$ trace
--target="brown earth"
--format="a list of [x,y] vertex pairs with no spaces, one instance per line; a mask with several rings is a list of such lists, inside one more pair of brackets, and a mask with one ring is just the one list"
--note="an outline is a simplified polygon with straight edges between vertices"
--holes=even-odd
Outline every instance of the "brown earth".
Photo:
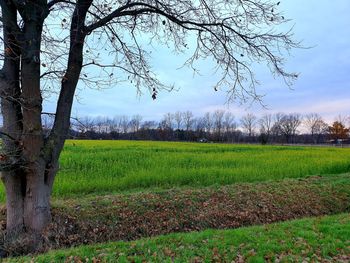
[[[221,229],[269,223],[305,217],[340,213],[350,211],[350,175],[344,175],[331,178],[313,177],[301,180],[287,180],[279,182],[271,182],[255,184],[243,184],[220,187],[211,187],[199,189],[186,189],[170,190],[152,193],[144,193],[87,197],[73,199],[57,200],[53,201],[53,221],[45,234],[45,246],[44,250],[110,241],[125,240],[131,240],[175,232],[181,232],[198,231],[210,228]],[[5,222],[5,208],[2,206],[0,217],[1,231],[4,232]]]

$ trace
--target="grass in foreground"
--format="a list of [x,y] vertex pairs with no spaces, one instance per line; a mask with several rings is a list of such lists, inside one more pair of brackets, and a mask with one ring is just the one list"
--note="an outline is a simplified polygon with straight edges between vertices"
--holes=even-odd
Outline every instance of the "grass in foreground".
[[291,221],[282,223],[229,230],[213,230],[184,234],[174,234],[130,242],[120,242],[89,246],[84,246],[68,250],[54,251],[32,258],[28,257],[9,259],[4,262],[233,262],[261,262],[278,260],[278,262],[300,262],[304,260],[310,261],[337,262],[348,262],[350,258],[350,214],[339,215]]
[[[54,188],[54,196],[59,197],[72,196],[91,193],[96,194],[101,194],[152,189],[165,189],[184,186],[199,187],[213,185],[226,185],[234,183],[257,182],[290,178],[300,178],[312,175],[338,174],[350,171],[349,157],[350,153],[350,148],[311,147],[242,145],[212,144],[169,142],[111,141],[67,141],[61,157],[61,168],[56,180]],[[4,198],[3,188],[0,187],[0,200]]]

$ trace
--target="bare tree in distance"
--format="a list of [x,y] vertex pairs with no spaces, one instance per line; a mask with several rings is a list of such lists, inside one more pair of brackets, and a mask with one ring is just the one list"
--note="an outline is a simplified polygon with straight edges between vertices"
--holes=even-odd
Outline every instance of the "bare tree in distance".
[[235,121],[235,116],[231,113],[233,112],[227,111],[224,116],[223,127],[224,125],[225,139],[227,141],[233,141],[234,133],[237,127],[237,125]]
[[133,133],[134,132],[135,133],[139,131],[141,125],[142,119],[143,117],[141,115],[137,114],[138,115],[133,115],[130,121],[130,125]]
[[173,128],[173,126],[174,114],[173,114],[169,112],[169,113],[164,114],[163,119],[164,124],[166,129],[172,130]]
[[194,116],[192,112],[190,111],[186,111],[182,113],[184,125],[185,126],[185,130],[188,131],[191,129],[194,123]]
[[158,124],[154,121],[146,121],[141,125],[141,129],[148,130],[152,129],[156,129],[157,125]]
[[278,112],[273,115],[273,125],[271,131],[273,136],[276,137],[282,136],[282,127],[281,129],[282,120],[285,115],[285,113]]
[[213,118],[211,113],[210,112],[206,112],[203,118],[204,118],[205,124],[206,132],[211,133],[213,126]]
[[254,134],[256,128],[257,122],[257,118],[254,114],[250,113],[248,113],[242,117],[241,120],[241,124],[243,129],[246,134],[250,137]]
[[[253,62],[263,63],[276,75],[280,76],[289,84],[296,78],[296,74],[288,72],[283,68],[284,55],[292,49],[300,46],[293,39],[290,31],[283,32],[279,26],[287,21],[278,10],[279,2],[259,0],[244,1],[238,0],[229,1],[223,0],[204,1],[186,0],[142,0],[138,1],[128,0],[109,1],[79,0],[75,1],[55,0],[24,1],[0,0],[1,11],[0,28],[3,34],[2,67],[0,74],[0,91],[3,120],[3,141],[1,166],[2,170],[1,176],[6,189],[7,225],[6,244],[11,244],[24,235],[29,236],[28,249],[35,250],[39,249],[42,231],[51,222],[50,198],[54,181],[58,168],[58,160],[70,127],[70,117],[74,98],[79,81],[87,86],[100,88],[126,82],[135,86],[138,91],[148,90],[154,100],[161,89],[172,90],[172,85],[159,81],[149,62],[152,52],[145,37],[153,44],[163,44],[173,48],[177,53],[191,52],[184,64],[195,70],[195,61],[210,58],[216,62],[216,72],[220,75],[214,90],[226,89],[229,99],[234,100],[261,99],[255,90],[257,83],[252,70]],[[44,100],[52,92],[58,94],[54,124],[48,135],[43,131],[41,114]],[[122,132],[127,132],[128,128],[123,121]],[[195,42],[188,43],[194,36]]]
[[232,130],[236,128],[235,117],[231,112],[227,111],[224,116],[224,120],[223,123],[225,131],[225,132],[229,133],[227,132],[232,132]]
[[183,113],[179,111],[178,111],[174,113],[174,120],[176,124],[176,129],[179,130],[180,130],[183,123]]
[[200,134],[200,135],[204,133],[205,127],[205,119],[202,117],[198,117],[197,119],[196,117],[194,121],[195,131]]
[[300,114],[296,113],[292,113],[288,114],[283,114],[281,118],[278,122],[281,134],[285,137],[287,143],[291,143],[293,139],[297,133],[297,129],[298,129],[302,122],[302,117]]
[[94,125],[97,132],[100,133],[107,132],[106,130],[108,119],[107,117],[102,116],[98,116],[95,120]]
[[180,131],[184,122],[183,113],[179,111],[178,111],[174,113],[174,119],[176,126],[176,135],[178,140],[180,140],[180,139],[182,132],[183,131]]
[[[104,139],[132,139],[161,140],[198,141],[203,142],[209,140],[215,141],[236,142],[256,142],[260,141],[262,144],[271,143],[282,143],[287,141],[291,143],[330,143],[329,138],[334,136],[329,136],[330,129],[328,125],[319,114],[315,113],[309,114],[302,116],[298,114],[298,119],[304,126],[299,125],[302,129],[293,133],[292,117],[294,114],[283,113],[271,114],[265,114],[257,120],[255,128],[252,137],[242,135],[241,131],[237,129],[237,125],[231,112],[227,111],[217,110],[216,114],[208,112],[201,116],[190,118],[192,125],[188,131],[176,129],[177,125],[172,118],[177,114],[168,113],[160,122],[152,121],[145,121],[140,124],[141,128],[138,132],[133,125],[135,116],[131,118],[129,124],[129,128],[126,133],[119,134],[120,128],[120,117],[111,118],[98,116],[94,118],[72,118],[74,124],[69,135],[75,138]],[[101,119],[106,121],[103,122],[103,129],[99,129],[95,124]],[[336,122],[333,134],[338,134],[337,130],[340,122]],[[342,138],[342,143],[348,143],[346,133]],[[218,130],[216,126],[220,127],[221,137],[218,137]],[[90,122],[91,129],[85,129],[89,126],[88,122]],[[343,129],[349,127],[342,124]],[[217,118],[215,124],[215,114]],[[247,129],[244,134],[248,134]],[[125,119],[129,119],[127,115]],[[45,123],[43,117],[43,124]]]
[[274,119],[272,114],[264,114],[258,121],[258,122],[260,126],[260,130],[262,143],[268,143],[272,132],[272,130],[274,123]]
[[119,118],[119,123],[121,130],[121,132],[125,134],[126,133],[128,132],[130,126],[130,122],[129,117],[130,116],[124,115]]
[[310,113],[305,116],[304,123],[313,140],[314,143],[318,143],[321,135],[324,134],[326,134],[328,131],[328,125],[318,113]]
[[120,124],[120,116],[114,116],[111,121],[111,126],[110,128],[111,132],[116,133],[120,133],[121,129]]
[[215,110],[213,114],[213,119],[215,133],[217,134],[218,141],[219,139],[220,141],[223,128],[223,124],[225,111],[223,110]]

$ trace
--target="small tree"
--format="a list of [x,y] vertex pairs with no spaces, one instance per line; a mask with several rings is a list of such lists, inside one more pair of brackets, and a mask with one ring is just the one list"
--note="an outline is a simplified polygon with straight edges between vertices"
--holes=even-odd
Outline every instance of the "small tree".
[[[228,88],[230,99],[260,98],[255,91],[256,82],[251,67],[253,61],[264,63],[276,74],[284,78],[288,83],[297,76],[284,70],[282,52],[298,46],[292,39],[290,32],[280,33],[277,26],[287,21],[277,10],[278,3],[262,0],[240,1],[215,0],[211,1],[199,0],[142,0],[138,1],[128,0],[109,1],[91,0],[68,1],[64,0],[42,0],[34,1],[0,0],[1,11],[0,28],[3,33],[2,69],[0,73],[0,85],[1,107],[3,117],[2,180],[5,185],[7,201],[7,244],[17,239],[24,234],[32,236],[30,244],[34,250],[40,242],[41,232],[51,221],[50,204],[50,197],[58,165],[58,160],[70,127],[70,117],[78,80],[92,87],[128,81],[135,85],[137,89],[148,88],[154,100],[160,89],[171,89],[171,86],[159,81],[149,64],[150,51],[141,39],[147,38],[160,44],[173,45],[175,52],[184,52],[188,47],[189,35],[196,38],[193,53],[185,63],[193,68],[197,59],[211,58],[216,62],[217,70],[221,76],[214,89]],[[57,105],[53,127],[47,136],[42,127],[42,109],[43,97],[46,91],[55,91],[58,95]],[[128,128],[124,122],[121,130],[126,133]],[[108,57],[103,55],[103,50],[108,51]]]

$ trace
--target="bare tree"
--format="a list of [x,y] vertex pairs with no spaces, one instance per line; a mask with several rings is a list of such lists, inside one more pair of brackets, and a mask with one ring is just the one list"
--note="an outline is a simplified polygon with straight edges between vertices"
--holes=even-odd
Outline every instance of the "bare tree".
[[120,124],[120,116],[114,116],[110,123],[110,131],[114,133],[120,133],[121,129]]
[[265,114],[258,120],[260,127],[260,134],[264,143],[268,143],[269,141],[272,130],[274,124],[273,117],[271,114]]
[[235,120],[235,118],[233,114],[231,112],[227,111],[224,116],[223,125],[223,129],[225,133],[225,140],[228,141],[233,141],[234,136],[234,132],[237,127],[237,125],[234,120]]
[[99,116],[95,118],[94,119],[94,124],[96,132],[101,134],[101,133],[109,131],[108,130],[108,118],[104,116]]
[[204,118],[205,124],[206,132],[210,134],[212,131],[213,123],[212,116],[210,112],[206,112],[203,118]]
[[105,133],[110,133],[115,130],[114,123],[114,122],[113,118],[107,117],[105,119]]
[[244,131],[244,133],[245,131],[250,138],[253,134],[254,134],[257,122],[257,118],[254,114],[250,113],[248,113],[242,117],[241,120],[241,124]]
[[154,121],[144,121],[142,125],[141,124],[141,129],[148,130],[152,129],[156,129],[157,125],[158,124]]
[[300,114],[296,113],[291,113],[289,114],[284,114],[280,120],[279,121],[279,126],[281,134],[285,137],[287,143],[290,143],[297,133],[297,130],[300,125],[301,125],[302,121],[302,117]]
[[121,128],[121,132],[125,134],[128,132],[130,125],[129,116],[125,115],[124,115],[122,116],[121,116],[119,120],[119,124]]
[[[66,0],[32,1],[0,0],[1,11],[0,28],[4,34],[1,40],[4,44],[0,77],[0,90],[4,137],[3,142],[2,179],[5,185],[7,198],[7,242],[11,243],[24,233],[33,237],[30,244],[34,250],[39,243],[40,234],[51,220],[50,207],[50,197],[54,180],[58,167],[58,160],[70,127],[70,116],[78,81],[90,87],[116,84],[127,81],[135,86],[139,92],[147,88],[154,100],[161,88],[171,90],[172,86],[158,80],[149,63],[150,51],[141,40],[148,36],[153,43],[172,45],[177,53],[187,51],[189,35],[196,38],[195,48],[185,64],[194,69],[194,62],[198,59],[213,58],[216,62],[217,70],[221,75],[214,89],[228,88],[229,99],[261,99],[255,91],[256,82],[251,66],[253,61],[266,64],[273,73],[280,76],[290,83],[297,75],[284,71],[282,51],[300,46],[293,41],[290,32],[279,32],[277,26],[286,21],[278,9],[278,3],[260,0],[243,1],[239,0],[228,1],[224,0],[203,1],[185,0],[142,0],[138,1],[128,0],[109,1],[87,0],[65,1]],[[43,101],[51,91],[57,92],[58,98],[53,127],[46,137],[43,130],[41,117]]]
[[235,118],[233,114],[231,112],[227,111],[224,116],[224,120],[223,123],[224,129],[226,133],[232,132],[236,127],[236,124],[234,120]]
[[161,125],[166,129],[172,130],[173,129],[173,125],[174,115],[171,113],[166,113],[163,117],[162,121],[160,122],[164,123]]
[[321,135],[326,134],[328,130],[328,126],[320,115],[316,113],[310,113],[305,116],[304,124],[310,133],[314,143],[319,143],[319,138],[320,140]]
[[142,116],[138,114],[133,116],[132,117],[129,124],[130,124],[130,126],[132,130],[132,132],[136,133],[137,132],[139,131],[141,125],[142,117]]
[[176,125],[176,129],[179,130],[181,129],[181,126],[183,122],[183,116],[182,112],[178,111],[174,114],[174,118]]
[[282,120],[285,114],[280,112],[275,114],[274,113],[273,120],[274,118],[274,123],[271,130],[273,135],[276,137],[278,137],[282,135],[281,126]]
[[213,119],[214,127],[217,137],[218,140],[222,139],[221,138],[223,126],[223,120],[225,112],[224,110],[215,110],[213,114]]
[[198,136],[202,136],[203,132],[204,134],[205,126],[205,121],[203,117],[197,117],[199,118],[195,118],[194,121],[195,131],[197,132]]
[[183,120],[185,128],[187,132],[191,129],[194,123],[194,116],[192,112],[190,111],[185,111],[187,112],[183,112]]

